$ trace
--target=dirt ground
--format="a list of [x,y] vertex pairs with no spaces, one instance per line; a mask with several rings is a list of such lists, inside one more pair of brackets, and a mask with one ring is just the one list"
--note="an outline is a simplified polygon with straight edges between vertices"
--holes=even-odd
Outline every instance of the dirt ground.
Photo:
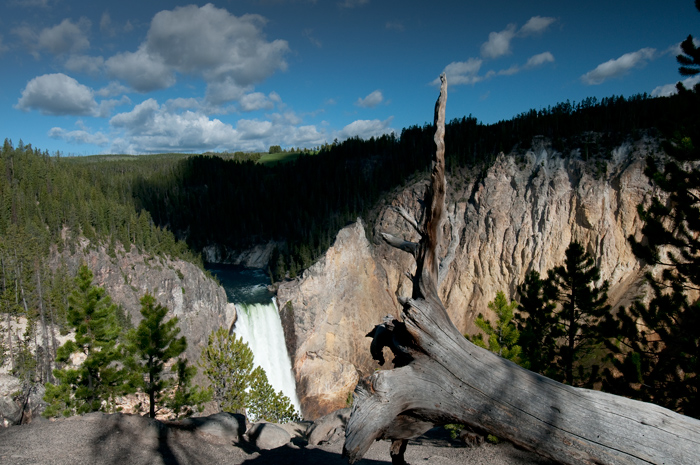
[[[246,444],[234,445],[232,440],[191,430],[164,425],[142,417],[127,415],[106,415],[97,413],[55,421],[40,420],[28,425],[0,429],[0,463],[4,465],[52,464],[61,465],[94,464],[98,465],[119,464],[163,464],[174,465],[205,464],[260,465],[264,464],[317,465],[345,465],[348,461],[341,456],[343,440],[319,446],[308,446],[300,438],[285,446],[268,451],[258,451]],[[487,444],[474,448],[466,448],[438,432],[410,441],[405,458],[412,465],[430,464],[511,465],[553,465],[553,463],[532,453],[517,449],[509,444]],[[391,464],[388,441],[378,441],[358,464],[367,465]]]

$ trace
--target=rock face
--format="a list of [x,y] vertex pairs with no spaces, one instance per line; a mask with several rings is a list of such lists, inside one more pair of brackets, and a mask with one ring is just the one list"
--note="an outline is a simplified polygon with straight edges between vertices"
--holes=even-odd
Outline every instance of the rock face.
[[240,251],[229,250],[225,247],[212,245],[206,247],[201,251],[206,262],[213,263],[240,265],[250,268],[266,268],[275,249],[278,245],[274,242],[269,242],[266,244],[258,245],[246,250]]
[[348,398],[360,377],[369,374],[374,368],[369,349],[370,339],[363,336],[377,323],[378,315],[397,314],[398,309],[388,288],[386,274],[371,255],[370,245],[365,235],[362,223],[358,222],[339,231],[334,244],[321,259],[304,272],[300,279],[281,284],[277,296],[296,380],[297,390],[305,420],[314,419],[346,406]]
[[187,337],[188,347],[186,353],[188,360],[192,363],[197,361],[202,348],[206,345],[210,333],[222,326],[229,327],[235,317],[235,307],[228,303],[224,289],[195,265],[181,260],[174,260],[140,254],[135,247],[128,251],[117,251],[116,257],[110,257],[103,247],[96,247],[84,242],[81,248],[74,253],[64,252],[53,257],[55,266],[62,261],[74,272],[84,261],[94,274],[93,284],[104,287],[114,302],[123,306],[136,326],[141,320],[139,299],[147,292],[155,296],[158,303],[165,306],[170,310],[169,315],[178,317],[181,334]]
[[[443,256],[450,250],[450,237],[456,238],[452,248],[454,255],[441,286],[441,297],[454,323],[462,333],[475,333],[474,320],[479,313],[492,318],[487,305],[500,290],[510,298],[515,298],[517,286],[531,269],[544,274],[550,269],[563,263],[566,250],[572,240],[580,241],[597,261],[603,279],[610,282],[609,298],[613,307],[624,304],[639,295],[642,285],[640,264],[633,254],[627,240],[628,235],[639,236],[642,224],[637,213],[637,206],[649,198],[653,187],[643,173],[645,156],[658,151],[655,141],[643,140],[616,148],[609,161],[584,162],[577,152],[564,159],[541,139],[525,154],[500,155],[494,165],[479,178],[448,177],[449,212],[456,231],[447,226],[444,236]],[[364,336],[387,314],[397,315],[399,306],[395,295],[410,296],[411,285],[405,271],[413,272],[415,265],[411,257],[385,244],[378,233],[383,231],[412,241],[418,237],[405,220],[389,206],[402,206],[418,218],[421,213],[419,202],[427,183],[419,181],[396,194],[379,214],[369,243],[360,222],[341,230],[332,248],[298,279],[279,286],[278,297],[305,419],[317,418],[341,407],[358,378],[380,367],[369,356],[369,339]]]
[[34,418],[39,418],[41,413],[46,405],[43,399],[45,392],[44,388],[41,384],[27,385],[23,385],[18,378],[4,374],[0,374],[0,428],[7,427],[13,425],[26,424],[31,423]]

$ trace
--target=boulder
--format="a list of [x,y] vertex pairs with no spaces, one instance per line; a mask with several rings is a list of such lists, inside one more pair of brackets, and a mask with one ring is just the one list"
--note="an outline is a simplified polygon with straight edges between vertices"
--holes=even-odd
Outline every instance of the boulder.
[[260,450],[271,450],[285,445],[290,442],[292,437],[289,432],[288,432],[277,424],[261,422],[252,425],[248,431],[247,434],[249,442],[255,447]]
[[43,385],[37,384],[25,388],[19,379],[10,375],[0,374],[0,427],[7,427],[12,425],[27,424],[33,420],[41,417],[41,413],[47,404],[42,400],[46,390]]
[[344,408],[331,413],[315,421],[308,431],[308,445],[318,445],[324,443],[332,443],[344,438],[345,429],[351,412],[351,408]]
[[240,442],[245,432],[246,426],[246,420],[244,415],[225,412],[220,412],[215,414],[203,417],[188,418],[178,423],[186,429],[192,428],[197,430],[197,432],[208,434],[225,439],[230,439],[236,444]]

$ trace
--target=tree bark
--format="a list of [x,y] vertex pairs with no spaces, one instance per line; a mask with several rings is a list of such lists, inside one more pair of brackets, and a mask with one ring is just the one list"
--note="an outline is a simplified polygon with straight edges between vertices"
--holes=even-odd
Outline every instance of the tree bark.
[[524,369],[517,365],[471,343],[453,325],[438,295],[438,246],[445,216],[444,135],[446,81],[444,73],[441,77],[441,93],[436,106],[436,153],[433,160],[430,184],[425,195],[426,214],[419,244],[410,247],[402,240],[391,241],[415,256],[417,264],[411,299],[400,299],[403,306],[402,321],[389,318],[373,329],[372,355],[383,364],[382,348],[387,347],[394,353],[394,369],[376,372],[359,383],[355,391],[352,413],[347,426],[343,454],[353,463],[360,460],[375,440],[390,438],[392,463],[405,463],[403,456],[408,439],[418,436],[437,424],[460,423],[512,442],[517,445],[564,464],[700,464],[700,421],[676,413],[658,406],[604,393],[565,385]]

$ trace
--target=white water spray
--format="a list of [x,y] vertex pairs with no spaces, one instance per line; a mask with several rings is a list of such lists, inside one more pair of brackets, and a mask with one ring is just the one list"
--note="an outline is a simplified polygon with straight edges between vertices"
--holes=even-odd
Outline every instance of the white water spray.
[[287,352],[283,329],[276,304],[273,298],[269,304],[236,304],[237,318],[234,329],[234,333],[245,341],[253,352],[255,366],[260,366],[264,369],[271,385],[277,391],[281,390],[291,401],[296,411],[301,412],[300,403],[296,394],[296,387],[291,365]]

